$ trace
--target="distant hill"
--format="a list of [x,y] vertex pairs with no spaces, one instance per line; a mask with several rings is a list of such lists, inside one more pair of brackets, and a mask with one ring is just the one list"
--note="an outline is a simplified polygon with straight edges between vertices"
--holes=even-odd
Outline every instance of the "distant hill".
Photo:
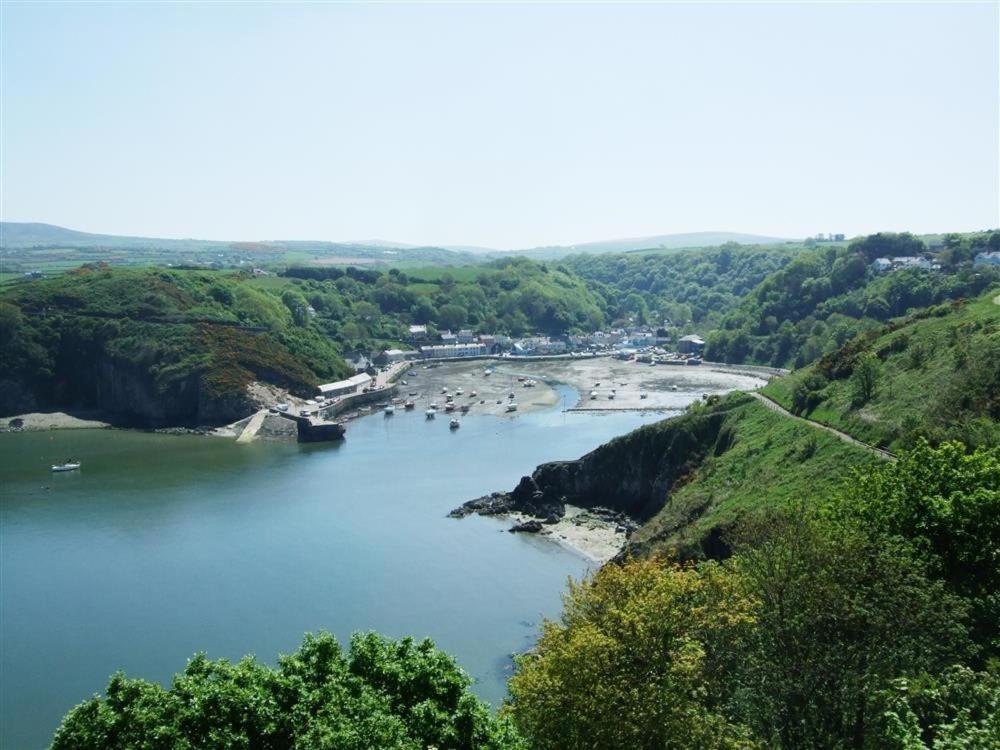
[[580,253],[596,254],[660,248],[677,248],[718,246],[730,242],[753,245],[777,244],[792,241],[786,238],[731,232],[693,232],[608,240],[564,246],[547,246],[528,249],[515,252],[528,255],[543,254],[562,255]]
[[[414,244],[377,239],[353,241],[268,240],[255,242],[276,246],[305,245],[335,248],[363,248],[369,251],[390,249],[403,250],[432,249],[479,255],[512,255],[622,252],[641,249],[696,247],[712,246],[732,242],[743,244],[772,244],[790,241],[784,238],[729,232],[695,232],[620,239],[559,246],[542,246],[517,250],[502,251],[477,245],[451,245],[443,246]],[[0,222],[0,247],[19,248],[46,245],[67,245],[77,247],[110,246],[118,247],[125,246],[199,249],[211,246],[222,247],[246,242],[232,240],[224,241],[192,239],[176,239],[89,233],[44,223]]]

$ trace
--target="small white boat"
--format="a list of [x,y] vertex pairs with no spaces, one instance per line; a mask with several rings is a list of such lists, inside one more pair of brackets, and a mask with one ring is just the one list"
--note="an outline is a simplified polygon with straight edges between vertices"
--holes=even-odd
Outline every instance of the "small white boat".
[[408,385],[408,381],[406,380],[402,380],[401,383],[403,385]]
[[492,370],[488,369],[484,371],[484,376],[489,376],[492,374]]
[[470,398],[474,398],[478,395],[476,391],[471,391],[470,396]]
[[459,418],[452,418],[449,423],[450,429],[458,429],[461,425]]
[[452,412],[455,408],[455,404],[452,402],[448,402],[445,407],[445,411],[450,412]]
[[448,389],[447,387],[443,387],[440,392],[443,394],[447,394],[448,393]]
[[407,410],[412,410],[415,406],[415,402],[411,400],[407,400],[404,404],[404,408]]
[[678,391],[679,389],[677,385],[672,385],[671,388],[672,391]]
[[395,410],[395,406],[393,404],[389,404],[384,407],[384,412],[386,415],[390,415],[394,414]]
[[425,415],[427,419],[432,419],[436,417],[437,410],[433,408],[430,408],[425,411]]
[[608,395],[608,399],[612,401],[615,397],[615,393],[613,391]]
[[644,392],[641,392],[640,395],[640,399],[644,399],[648,398],[648,393]]
[[506,411],[508,412],[512,412],[517,411],[518,406],[516,402],[511,402],[507,404]]
[[51,472],[64,472],[77,470],[81,468],[82,462],[70,459],[62,464],[57,464],[51,465]]
[[590,394],[590,400],[596,400],[598,396],[598,395],[597,391],[591,391]]
[[456,391],[456,395],[462,395],[464,391],[463,390],[462,388],[458,388]]
[[433,402],[429,404],[429,409],[432,410],[436,411],[438,408],[438,404],[435,402]]

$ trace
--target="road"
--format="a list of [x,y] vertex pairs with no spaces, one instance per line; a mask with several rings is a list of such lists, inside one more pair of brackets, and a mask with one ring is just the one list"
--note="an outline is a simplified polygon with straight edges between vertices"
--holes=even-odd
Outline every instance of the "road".
[[748,393],[770,409],[789,418],[804,422],[818,429],[823,430],[837,437],[843,441],[867,450],[880,459],[894,462],[898,459],[893,453],[861,441],[846,433],[829,426],[794,414],[760,392],[754,391]]

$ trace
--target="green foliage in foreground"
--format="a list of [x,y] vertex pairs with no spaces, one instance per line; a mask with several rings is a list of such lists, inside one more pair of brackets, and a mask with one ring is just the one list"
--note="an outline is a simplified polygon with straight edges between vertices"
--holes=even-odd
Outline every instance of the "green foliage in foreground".
[[1000,682],[995,657],[998,629],[995,609],[1000,547],[1000,447],[966,454],[958,443],[933,448],[925,444],[898,463],[869,468],[828,501],[757,516],[733,534],[735,554],[725,562],[682,567],[663,559],[636,560],[605,568],[568,592],[561,621],[546,623],[537,649],[519,660],[506,711],[534,748],[740,748],[896,750],[984,750],[1000,746]]
[[435,649],[429,640],[417,643],[410,639],[391,641],[372,633],[355,635],[346,654],[330,634],[307,635],[299,651],[281,658],[275,670],[248,657],[235,664],[195,656],[167,690],[156,684],[118,674],[111,679],[105,698],[94,698],[74,708],[64,719],[51,746],[53,750],[226,750],[258,748],[270,750],[422,750],[433,747],[442,750],[515,750],[521,746],[506,720],[494,718],[488,707],[469,692],[469,679],[448,656]]
[[791,411],[841,429],[869,443],[899,448],[912,447],[923,437],[934,443],[955,438],[971,446],[1000,444],[1000,305],[994,303],[999,287],[974,300],[929,308],[860,336],[806,368],[771,382],[763,391]]

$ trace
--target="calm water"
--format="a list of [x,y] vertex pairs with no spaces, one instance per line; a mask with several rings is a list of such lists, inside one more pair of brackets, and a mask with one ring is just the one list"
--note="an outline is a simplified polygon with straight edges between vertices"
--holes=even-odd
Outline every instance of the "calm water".
[[[456,521],[444,515],[463,501],[512,485],[542,461],[576,457],[606,440],[664,415],[564,413],[560,408],[511,419],[464,417],[460,431],[450,432],[446,418],[427,422],[422,413],[372,416],[350,424],[346,442],[336,445],[235,444],[230,441],[118,431],[69,431],[0,436],[0,585],[2,644],[0,683],[0,746],[16,750],[45,747],[65,711],[103,688],[114,669],[166,683],[194,652],[233,659],[252,652],[267,662],[296,649],[304,632],[327,629],[345,641],[353,630],[375,629],[391,636],[430,636],[475,678],[477,693],[496,704],[504,694],[510,653],[530,647],[542,616],[556,616],[567,577],[585,574],[588,562],[544,539],[504,533],[505,523],[477,517]],[[71,456],[84,460],[80,473],[50,474],[47,466]],[[561,388],[564,401],[576,395]]]

